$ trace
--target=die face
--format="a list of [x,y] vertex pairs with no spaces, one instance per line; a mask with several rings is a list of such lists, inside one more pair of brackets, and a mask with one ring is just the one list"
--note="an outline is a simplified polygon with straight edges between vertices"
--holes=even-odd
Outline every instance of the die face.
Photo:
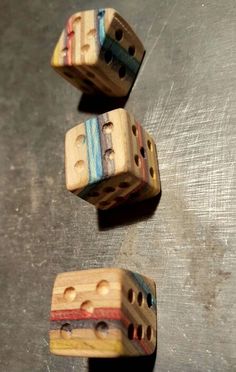
[[118,109],[88,120],[84,123],[78,125],[67,132],[65,140],[65,161],[66,183],[67,189],[86,199],[92,196],[94,192],[97,193],[96,188],[104,179],[109,187],[108,179],[111,180],[114,176],[120,177],[127,172],[128,167],[127,146],[127,116],[125,110]]
[[52,58],[51,63],[53,67],[76,66],[91,65],[95,65],[97,61],[99,52],[96,41],[97,30],[96,29],[96,20],[97,12],[93,10],[78,12],[72,15],[69,19],[62,33],[54,50]]
[[50,322],[50,349],[52,353],[60,355],[88,356],[93,357],[113,357],[121,355],[123,350],[122,335],[122,331],[121,293],[122,271],[118,269],[95,269],[77,272],[65,273],[58,275],[55,282],[53,291]]
[[134,82],[144,56],[145,51],[141,42],[126,21],[113,9],[108,8],[77,13],[70,17],[55,48],[51,63],[54,69],[72,84],[86,93],[93,93],[98,90],[108,95],[115,96],[123,96],[127,95]]
[[[125,64],[127,64],[127,68],[134,71],[134,75],[136,73],[139,67],[138,64],[141,64],[144,54],[145,50],[143,45],[141,41],[124,18],[114,9],[104,9],[105,13],[105,28],[107,40],[103,42],[108,44],[106,45],[102,45],[104,49],[109,49],[110,46],[112,52],[114,49],[114,53],[115,57],[117,53],[116,48],[120,54],[120,56],[116,58],[121,60]],[[128,55],[133,58],[128,59]],[[121,47],[122,51],[117,48]],[[110,44],[114,43],[114,45]]]
[[[97,66],[100,72],[106,75],[109,80],[110,95],[124,96],[128,94],[134,82],[143,59],[145,51],[141,42],[127,22],[113,9],[105,9],[99,11],[98,21],[100,44],[100,53]],[[104,93],[109,94],[109,91]]]
[[55,48],[51,61],[51,65],[56,71],[73,85],[86,93],[90,93],[94,92],[95,87],[89,79],[90,72],[89,74],[89,67],[93,66],[97,63],[99,52],[97,41],[97,37],[96,22],[97,12],[93,10],[88,10],[90,11],[77,12],[70,17],[63,31]]
[[160,181],[158,163],[157,152],[155,143],[153,139],[149,134],[135,119],[131,114],[127,113],[127,119],[129,123],[129,129],[127,133],[129,144],[129,168],[128,172],[134,177],[138,180],[138,184],[136,188],[131,194],[129,199],[131,202],[135,201],[140,201],[149,198],[153,197],[159,194],[160,190]]
[[131,356],[146,355],[150,355],[155,351],[157,342],[157,321],[156,298],[156,289],[154,281],[139,274],[129,271],[125,271],[123,275],[122,286],[122,313],[126,323],[126,331],[123,336],[123,355]]
[[87,201],[95,205],[99,209],[104,210],[116,207],[128,201],[129,203],[129,197],[139,184],[139,180],[131,174],[125,172],[114,176],[95,185],[91,191],[86,195],[82,197]]

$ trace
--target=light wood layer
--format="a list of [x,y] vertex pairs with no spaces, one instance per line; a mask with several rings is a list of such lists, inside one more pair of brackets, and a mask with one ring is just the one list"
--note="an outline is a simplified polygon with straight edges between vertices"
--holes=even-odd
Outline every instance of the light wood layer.
[[61,337],[61,331],[50,331],[50,351],[55,354],[59,355],[70,356],[78,356],[78,349],[79,351],[79,356],[84,357],[103,357],[110,357],[129,356],[137,353],[135,345],[128,341],[124,336],[124,332],[118,329],[110,329],[108,334],[105,339],[98,339],[95,334],[94,330],[88,329],[74,329],[71,333],[71,338],[67,339]]
[[[120,288],[121,290],[121,277],[122,273],[118,270],[104,269],[92,269],[94,270],[89,270],[77,272],[72,272],[60,274],[57,277],[54,285],[52,301],[51,310],[56,310],[79,309],[81,305],[87,301],[91,301],[94,308],[103,306],[105,301],[107,307],[112,307],[119,308],[121,301]],[[71,296],[68,290],[66,289],[71,288]],[[104,292],[104,295],[100,295]]]
[[[52,338],[50,342],[50,351],[55,354],[60,355],[68,356],[95,357],[117,357],[121,355],[123,350],[123,343],[119,340],[101,340],[84,338],[83,340],[76,338],[69,340],[65,340],[61,338]],[[77,354],[79,349],[79,355]]]

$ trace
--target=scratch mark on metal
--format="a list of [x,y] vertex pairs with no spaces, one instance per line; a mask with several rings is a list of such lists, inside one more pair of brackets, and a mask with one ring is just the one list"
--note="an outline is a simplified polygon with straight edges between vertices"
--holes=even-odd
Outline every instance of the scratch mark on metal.
[[170,90],[168,96],[166,100],[165,106],[164,106],[160,120],[160,125],[162,124],[163,118],[165,114],[167,106],[168,106],[171,96],[172,91],[174,86],[174,82],[172,82]]
[[171,16],[172,15],[175,8],[177,4],[177,1],[172,8],[172,9],[169,14],[161,29],[159,34],[156,38],[155,42],[154,42],[152,47],[148,55],[144,61],[142,70],[140,74],[140,76],[141,76],[147,63],[149,60],[159,41],[168,23],[168,21]]

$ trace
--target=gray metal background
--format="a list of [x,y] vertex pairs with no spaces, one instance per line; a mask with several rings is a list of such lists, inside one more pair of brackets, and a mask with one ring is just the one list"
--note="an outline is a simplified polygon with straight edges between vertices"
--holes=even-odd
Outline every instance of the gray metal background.
[[[48,345],[48,320],[53,282],[58,272],[97,267],[121,266],[149,275],[155,279],[158,289],[158,350],[154,371],[236,371],[235,299],[235,252],[234,248],[235,216],[235,177],[234,170],[236,135],[235,130],[236,28],[236,0],[219,1],[192,0],[74,1],[32,1],[2,0],[0,5],[1,17],[1,65],[0,100],[1,118],[0,179],[1,225],[0,278],[1,318],[0,347],[1,371],[95,371],[134,370],[152,371],[151,363],[144,363],[145,367],[135,360],[122,363],[50,356]],[[126,106],[156,139],[158,149],[162,187],[162,197],[155,211],[142,205],[129,211],[113,212],[108,216],[98,215],[93,207],[66,191],[64,183],[64,135],[67,130],[93,113],[111,107],[105,102],[96,104],[90,100],[82,99],[80,93],[51,70],[49,62],[55,44],[68,16],[80,9],[96,8],[109,5],[115,7],[133,26],[144,42],[147,52],[143,65]]]

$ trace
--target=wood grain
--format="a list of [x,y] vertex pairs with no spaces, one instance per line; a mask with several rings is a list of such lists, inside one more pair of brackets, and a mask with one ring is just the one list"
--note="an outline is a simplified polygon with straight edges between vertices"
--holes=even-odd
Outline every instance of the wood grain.
[[100,209],[107,209],[128,202],[140,201],[157,195],[160,191],[160,182],[157,157],[155,144],[152,138],[135,120],[133,116],[123,109],[118,109],[88,120],[84,123],[79,124],[67,132],[65,142],[65,160],[66,182],[67,189],[72,192],[90,202]]
[[136,356],[153,354],[156,346],[157,321],[156,316],[156,295],[155,284],[152,280],[130,271],[118,269],[94,269],[77,272],[59,274],[56,279],[53,290],[51,311],[50,348],[52,353],[63,355],[98,357]]
[[62,76],[72,84],[86,93],[90,93],[98,90],[107,95],[114,96],[126,96],[130,90],[134,82],[144,56],[144,48],[141,42],[128,23],[112,8],[86,11],[76,13],[70,17],[65,28],[62,32],[53,54],[51,62],[52,67]]

